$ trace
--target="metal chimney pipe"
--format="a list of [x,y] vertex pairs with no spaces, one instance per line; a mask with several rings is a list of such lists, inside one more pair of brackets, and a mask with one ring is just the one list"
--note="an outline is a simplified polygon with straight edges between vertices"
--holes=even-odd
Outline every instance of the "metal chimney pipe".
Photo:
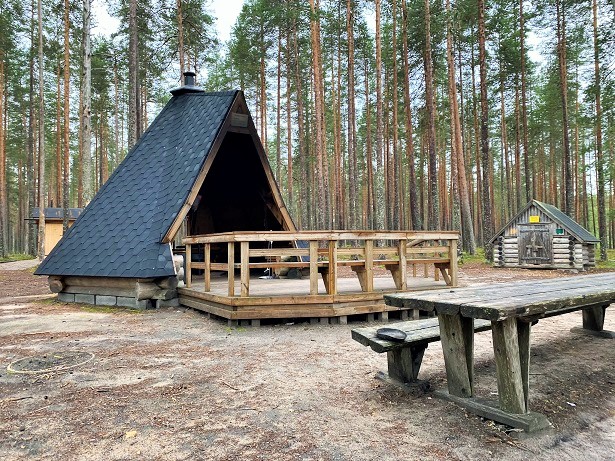
[[191,71],[187,71],[185,72],[184,73],[184,85],[187,86],[196,86],[196,73]]

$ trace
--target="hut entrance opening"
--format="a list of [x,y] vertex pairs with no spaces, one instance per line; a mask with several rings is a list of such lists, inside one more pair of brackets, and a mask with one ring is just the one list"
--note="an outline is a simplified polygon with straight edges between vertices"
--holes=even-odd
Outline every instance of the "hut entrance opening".
[[[199,235],[217,233],[247,231],[277,231],[288,230],[283,227],[283,220],[278,205],[274,199],[270,185],[252,137],[248,134],[228,132],[225,137],[210,168],[188,215],[188,235]],[[227,248],[212,247],[212,261],[226,261]],[[269,242],[263,242],[265,248]],[[199,256],[194,255],[198,261]]]
[[534,224],[521,224],[519,227],[519,261],[520,265],[540,265],[552,262],[551,233],[548,225]]

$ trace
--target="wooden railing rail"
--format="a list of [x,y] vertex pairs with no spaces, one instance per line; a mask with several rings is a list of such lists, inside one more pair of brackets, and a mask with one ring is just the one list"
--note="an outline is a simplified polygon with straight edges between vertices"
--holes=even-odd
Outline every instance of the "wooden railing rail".
[[[374,266],[383,266],[391,272],[398,290],[407,290],[407,270],[411,265],[413,277],[417,275],[416,264],[424,264],[427,277],[429,265],[434,267],[434,278],[439,281],[440,273],[448,285],[457,287],[457,250],[458,232],[448,231],[425,232],[341,231],[311,231],[307,232],[240,232],[191,236],[184,238],[183,242],[186,246],[186,287],[192,287],[192,269],[202,269],[204,273],[204,291],[211,291],[211,270],[228,271],[228,296],[235,297],[235,268],[240,270],[240,297],[249,297],[250,269],[261,268],[279,269],[284,268],[296,268],[309,269],[310,295],[318,295],[318,276],[322,275],[327,295],[337,295],[337,272],[339,266],[348,266],[357,274],[363,292],[372,292],[374,288]],[[211,262],[212,245],[226,245],[227,263]],[[192,261],[192,245],[203,245],[203,262]],[[288,244],[286,248],[262,248],[263,242]],[[294,258],[294,261],[282,261],[282,258]],[[240,252],[236,256],[236,244]],[[251,245],[260,246],[255,249]],[[346,244],[339,248],[340,243]]]

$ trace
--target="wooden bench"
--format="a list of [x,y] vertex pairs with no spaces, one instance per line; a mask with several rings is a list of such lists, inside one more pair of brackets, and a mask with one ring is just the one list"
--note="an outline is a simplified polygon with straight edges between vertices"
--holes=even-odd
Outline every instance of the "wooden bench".
[[[385,303],[400,308],[417,308],[424,311],[437,313],[439,324],[447,378],[448,392],[441,395],[481,416],[529,431],[545,428],[550,424],[545,416],[529,411],[530,328],[540,319],[582,310],[583,328],[572,329],[605,338],[615,338],[615,333],[603,330],[606,308],[615,301],[615,273],[608,273],[555,279],[497,284],[481,287],[398,293],[384,296]],[[496,369],[499,405],[474,398],[473,349],[473,335],[477,321],[489,321],[491,325]]]
[[[387,324],[387,327],[403,331],[407,336],[403,342],[395,342],[382,339],[377,336],[377,331],[381,326],[358,328],[351,331],[352,338],[364,346],[368,346],[377,353],[387,353],[388,369],[388,376],[382,372],[379,376],[385,379],[388,378],[398,383],[414,383],[418,381],[418,375],[424,353],[429,343],[441,340],[438,320],[435,316],[431,318]],[[491,329],[491,321],[479,320],[474,323],[474,331],[483,331]]]

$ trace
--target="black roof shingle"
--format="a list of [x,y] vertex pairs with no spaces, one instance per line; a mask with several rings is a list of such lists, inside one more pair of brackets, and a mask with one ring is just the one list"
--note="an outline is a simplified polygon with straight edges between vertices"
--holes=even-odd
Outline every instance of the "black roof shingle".
[[46,275],[147,278],[174,275],[170,244],[161,242],[186,200],[239,91],[213,93],[195,92],[178,93],[171,99],[131,151],[60,241],[38,268],[35,274]]

